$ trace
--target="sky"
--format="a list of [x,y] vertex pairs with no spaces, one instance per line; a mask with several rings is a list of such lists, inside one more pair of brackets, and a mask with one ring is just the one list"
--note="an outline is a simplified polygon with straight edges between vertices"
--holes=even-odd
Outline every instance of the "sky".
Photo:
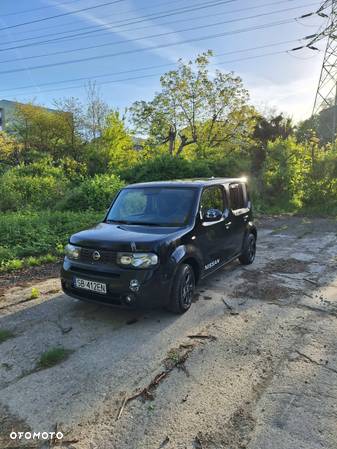
[[326,24],[326,20],[316,15],[305,18],[299,18],[304,14],[316,12],[322,2],[315,0],[109,0],[0,0],[0,99],[14,100],[22,102],[31,101],[51,107],[54,99],[74,96],[85,102],[88,80],[96,82],[102,96],[111,107],[122,110],[138,100],[151,100],[160,87],[160,75],[174,68],[179,57],[187,61],[210,48],[214,53],[210,68],[212,73],[216,68],[226,72],[233,71],[242,78],[244,85],[249,91],[252,104],[265,113],[272,111],[285,113],[296,121],[307,118],[311,114],[323,57],[324,41],[318,44],[320,51],[305,49],[295,52],[289,50],[304,44],[303,38],[314,33]]

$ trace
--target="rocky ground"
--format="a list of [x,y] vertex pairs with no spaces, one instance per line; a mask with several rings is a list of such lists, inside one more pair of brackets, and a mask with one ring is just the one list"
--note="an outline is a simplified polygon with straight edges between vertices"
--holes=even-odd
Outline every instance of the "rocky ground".
[[[200,284],[191,310],[183,316],[175,316],[163,311],[122,311],[76,301],[61,294],[58,278],[37,281],[25,279],[25,284],[5,285],[0,298],[0,330],[10,331],[12,336],[0,344],[0,448],[127,449],[337,449],[337,221],[296,217],[266,218],[260,223],[257,259],[253,265],[244,268],[236,261]],[[10,440],[10,432],[47,432],[57,430],[64,434],[62,441]],[[67,350],[68,358],[50,368],[42,369],[38,364],[41,354],[52,347],[61,347]],[[41,293],[37,299],[30,299],[33,286]]]

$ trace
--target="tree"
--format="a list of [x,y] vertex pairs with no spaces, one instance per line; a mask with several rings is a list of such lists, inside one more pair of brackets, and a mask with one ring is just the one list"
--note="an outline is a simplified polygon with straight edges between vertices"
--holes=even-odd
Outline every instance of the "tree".
[[108,105],[104,102],[102,98],[99,90],[95,82],[90,82],[87,86],[87,108],[85,118],[85,125],[88,139],[94,140],[101,136],[103,130],[106,124],[106,120],[109,114],[110,110]]
[[65,145],[71,150],[72,155],[76,161],[80,158],[80,150],[83,144],[83,139],[85,132],[84,128],[85,126],[85,118],[83,112],[84,107],[80,102],[78,98],[72,97],[64,98],[53,101],[56,108],[59,112],[63,114],[65,129],[65,133],[64,137],[65,141]]
[[0,166],[14,166],[20,164],[21,160],[22,149],[22,145],[12,136],[3,131],[0,131]]
[[52,155],[57,159],[67,152],[66,144],[67,140],[67,120],[69,120],[69,114],[59,111],[51,110],[31,103],[27,104],[18,104],[16,106],[15,117],[13,125],[13,130],[17,138],[24,148],[25,154],[28,159],[35,155],[48,154]]
[[248,93],[243,87],[241,79],[232,73],[226,73],[216,70],[214,76],[210,75],[208,70],[209,60],[213,52],[209,51],[200,55],[192,62],[185,63],[179,60],[177,69],[168,72],[161,77],[161,91],[149,102],[141,101],[135,102],[131,109],[132,119],[135,125],[142,133],[147,134],[153,143],[157,145],[167,144],[169,154],[174,155],[180,155],[187,146],[194,144],[201,146],[216,147],[231,139],[237,139],[246,131],[242,113],[247,110]]
[[124,166],[132,165],[138,159],[138,154],[134,147],[132,137],[127,130],[125,124],[125,117],[122,117],[118,111],[112,111],[106,118],[105,128],[101,130],[102,135],[88,146],[88,157],[89,171],[91,174],[98,173],[103,173],[107,171],[107,168],[117,170]]
[[316,114],[298,124],[296,135],[299,141],[304,142],[310,141],[314,134],[322,145],[332,142],[333,126],[333,122],[335,114],[334,107],[332,106],[324,109],[318,114]]
[[253,137],[257,144],[253,147],[252,162],[252,168],[255,174],[259,174],[265,161],[268,142],[274,142],[278,139],[286,139],[293,134],[294,130],[291,119],[283,116],[283,114],[279,114],[268,117],[260,115],[256,116],[256,122],[253,133]]

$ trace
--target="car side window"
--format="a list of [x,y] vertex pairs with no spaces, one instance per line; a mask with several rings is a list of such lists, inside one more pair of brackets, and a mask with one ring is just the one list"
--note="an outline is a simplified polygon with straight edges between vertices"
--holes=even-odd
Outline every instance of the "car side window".
[[229,189],[230,196],[231,208],[234,211],[238,211],[238,210],[247,208],[247,195],[245,185],[241,183],[233,183],[235,184],[230,184]]
[[224,201],[223,188],[220,186],[212,186],[207,188],[203,191],[201,199],[200,209],[203,216],[209,209],[217,209],[223,212],[225,208]]

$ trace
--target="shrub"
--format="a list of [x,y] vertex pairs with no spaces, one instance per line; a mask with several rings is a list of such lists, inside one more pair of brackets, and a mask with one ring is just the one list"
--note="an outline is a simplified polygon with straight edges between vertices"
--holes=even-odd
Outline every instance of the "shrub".
[[58,200],[62,197],[69,186],[69,182],[65,177],[61,168],[53,167],[50,160],[46,159],[29,165],[20,165],[5,172],[0,178],[0,210],[5,211],[25,209],[30,207],[34,207],[34,209],[49,208]]
[[18,259],[27,258],[31,256],[40,256],[37,262],[52,262],[57,259],[55,256],[63,254],[63,248],[71,234],[75,232],[93,225],[103,218],[104,213],[90,212],[57,212],[46,211],[42,212],[14,212],[2,214],[0,222],[0,240],[2,245],[0,248],[0,270],[12,270],[22,268],[26,262]]
[[103,175],[96,175],[93,177],[87,179],[73,189],[68,191],[64,199],[56,205],[56,209],[65,210],[74,210],[81,211],[89,209],[99,211],[103,211],[107,209],[116,193],[124,186],[124,182],[119,177],[112,174],[105,174]]

